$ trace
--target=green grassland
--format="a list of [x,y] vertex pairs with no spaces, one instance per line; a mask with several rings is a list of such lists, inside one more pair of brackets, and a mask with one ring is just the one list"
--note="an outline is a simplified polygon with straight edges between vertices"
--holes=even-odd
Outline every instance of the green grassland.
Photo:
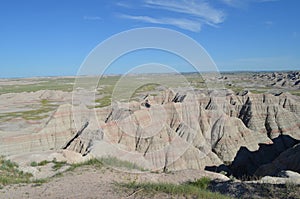
[[31,174],[22,172],[18,169],[18,165],[16,163],[12,162],[9,160],[4,159],[4,157],[0,157],[0,187],[5,185],[12,184],[25,183],[29,183],[32,176]]
[[98,96],[95,101],[98,105],[95,107],[102,107],[110,105],[112,101],[117,100],[121,101],[123,100],[128,101],[137,100],[144,96],[148,94],[156,95],[162,90],[160,89],[187,87],[202,88],[206,88],[205,82],[201,76],[197,74],[180,75],[172,74],[169,75],[165,74],[153,74],[151,75],[136,75],[121,77],[123,76],[117,76],[103,77],[99,79],[98,86]]
[[[114,76],[90,77],[62,77],[44,78],[22,79],[15,79],[16,83],[13,85],[0,85],[0,94],[10,93],[31,92],[42,90],[59,90],[69,92],[73,91],[74,84],[78,83],[81,85],[92,86],[91,82],[96,84],[96,88],[97,92],[95,97],[95,108],[100,108],[108,106],[114,101],[130,101],[134,100],[137,101],[141,100],[143,96],[149,94],[154,96],[159,94],[160,91],[167,88],[173,88],[188,87],[198,89],[204,89],[208,86],[213,87],[214,82],[207,85],[205,80],[200,74],[194,73],[190,73],[181,75],[175,74],[146,74],[122,76],[118,75]],[[4,120],[17,117],[21,117],[27,120],[39,120],[48,117],[48,113],[52,111],[57,107],[50,102],[46,101],[41,101],[41,106],[38,106],[32,110],[18,112],[0,113],[0,119],[4,119]],[[231,84],[226,84],[224,81],[224,88],[230,89],[237,93],[246,89],[255,94],[266,93],[272,88],[263,87],[259,88],[245,88],[239,85],[240,82],[235,78]],[[300,96],[300,90],[291,90],[290,93],[294,95]],[[22,80],[32,81],[32,84],[22,84]],[[222,83],[218,83],[218,88],[222,87]],[[21,84],[17,84],[19,80]]]
[[[11,93],[31,92],[35,92],[41,90],[56,90],[69,91],[69,92],[73,90],[73,85],[75,78],[38,78],[40,79],[32,80],[32,84],[17,84],[17,83],[13,85],[2,85],[0,90],[0,94]],[[21,79],[17,80],[21,82]]]
[[26,120],[40,120],[49,117],[48,113],[55,110],[56,109],[58,105],[53,104],[47,100],[46,99],[42,99],[40,102],[40,106],[38,108],[31,110],[15,112],[1,113],[0,114],[0,118],[2,121],[6,121],[15,118],[20,117]]

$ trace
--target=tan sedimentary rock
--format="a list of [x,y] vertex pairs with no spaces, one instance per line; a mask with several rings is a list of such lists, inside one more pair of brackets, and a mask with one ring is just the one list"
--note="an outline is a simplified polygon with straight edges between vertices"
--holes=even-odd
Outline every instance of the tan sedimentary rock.
[[236,95],[231,92],[213,92],[209,95],[204,92],[190,92],[186,91],[174,92],[168,89],[160,95],[147,98],[151,106],[147,108],[141,102],[117,103],[109,107],[98,109],[89,109],[84,106],[61,105],[39,132],[28,135],[1,138],[0,143],[1,154],[10,155],[25,152],[39,151],[53,149],[65,149],[75,151],[83,155],[89,154],[96,157],[113,156],[134,162],[148,169],[157,170],[203,169],[207,166],[216,166],[233,161],[242,147],[251,152],[259,150],[261,145],[272,145],[272,139],[282,135],[287,135],[300,140],[300,106],[297,97],[287,94],[277,96],[270,94],[254,94],[247,92]]
[[11,155],[26,152],[38,151],[42,151],[52,149],[60,149],[63,144],[71,137],[74,132],[73,124],[72,120],[71,111],[72,106],[70,104],[66,104],[59,107],[44,126],[37,132],[30,134],[21,135],[13,136],[9,136],[5,137],[0,140],[0,148],[1,154],[6,155]]
[[251,129],[263,133],[267,133],[270,138],[275,138],[281,134],[285,134],[290,135],[297,139],[300,139],[299,129],[300,125],[299,104],[296,100],[295,97],[288,94],[283,94],[279,96],[275,96],[270,94],[248,94],[239,98],[245,101],[239,111],[239,115],[238,117],[242,119],[246,126]]
[[229,162],[233,161],[240,147],[247,147],[250,151],[254,151],[259,149],[259,143],[272,143],[272,141],[265,135],[251,130],[246,127],[241,120],[236,118],[227,116],[228,115],[223,115],[214,125],[211,133],[213,137],[214,135],[213,148],[214,152],[225,162]]

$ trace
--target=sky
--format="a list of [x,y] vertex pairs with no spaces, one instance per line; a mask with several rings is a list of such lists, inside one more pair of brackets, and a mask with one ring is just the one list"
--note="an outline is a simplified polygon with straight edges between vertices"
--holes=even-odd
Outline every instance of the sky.
[[[196,41],[205,49],[216,64],[220,71],[239,71],[300,70],[300,0],[127,0],[123,1],[95,0],[0,0],[0,78],[13,77],[54,76],[76,75],[83,62],[90,52],[100,43],[114,35],[134,28],[153,27],[169,28],[184,34]],[[189,67],[183,61],[165,52],[147,50],[143,52],[135,52],[130,55],[122,57],[114,63],[108,73],[125,73],[130,67],[151,62],[157,62],[170,65],[180,72],[189,72]]]

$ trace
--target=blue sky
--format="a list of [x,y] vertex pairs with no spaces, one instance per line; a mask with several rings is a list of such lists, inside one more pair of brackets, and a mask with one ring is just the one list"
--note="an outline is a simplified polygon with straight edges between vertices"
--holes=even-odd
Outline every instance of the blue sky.
[[[300,70],[300,0],[294,0],[148,0],[115,1],[93,0],[0,0],[0,77],[19,77],[65,75],[75,75],[83,61],[90,51],[100,43],[111,36],[120,32],[134,28],[149,27],[166,27],[184,33],[201,44],[214,60],[220,71],[247,70]],[[110,73],[126,72],[125,65],[136,64],[134,56],[130,56],[121,63],[116,64]],[[140,64],[149,62],[154,52],[147,57],[147,51],[144,56],[138,55],[140,59]],[[172,58],[164,53],[157,55],[156,61]],[[175,58],[171,64],[184,64]],[[182,65],[177,68],[182,71],[189,71]]]

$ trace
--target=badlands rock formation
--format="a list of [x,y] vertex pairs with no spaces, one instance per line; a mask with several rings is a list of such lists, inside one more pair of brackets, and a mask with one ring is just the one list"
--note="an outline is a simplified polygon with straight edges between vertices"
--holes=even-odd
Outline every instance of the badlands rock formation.
[[298,71],[293,71],[285,73],[283,72],[278,72],[262,74],[257,74],[253,75],[253,77],[254,79],[266,81],[267,79],[270,83],[269,84],[270,86],[279,87],[292,87],[299,88],[300,84],[300,72]]
[[292,147],[288,149],[283,152],[270,163],[263,165],[256,170],[255,175],[258,176],[274,176],[284,170],[291,170],[300,173],[300,144],[297,144]]
[[72,106],[67,104],[65,105],[61,105],[54,113],[45,124],[41,126],[35,133],[20,135],[14,135],[2,137],[0,140],[0,150],[2,155],[12,155],[21,153],[42,151],[53,149],[60,149],[65,143],[74,133],[74,124],[72,120]]
[[[160,95],[147,97],[151,107],[143,107],[144,102],[115,103],[109,107],[94,109],[89,109],[84,106],[73,106],[69,104],[61,105],[38,132],[30,134],[15,136],[8,136],[0,138],[0,150],[2,155],[12,155],[27,152],[54,150],[62,149],[75,151],[85,156],[95,157],[112,156],[133,162],[149,170],[162,170],[198,169],[211,168],[225,164],[232,174],[238,177],[245,175],[257,175],[262,176],[275,174],[282,170],[300,171],[300,164],[292,164],[292,162],[300,162],[298,152],[300,136],[300,110],[299,97],[284,93],[280,95],[264,94],[253,94],[246,92],[237,95],[229,91],[208,93],[200,91],[190,92],[175,92],[171,90],[166,90]],[[280,161],[280,168],[276,165]]]
[[277,93],[284,92],[288,90],[293,91],[298,92],[300,88],[300,71],[283,71],[279,72],[243,72],[237,73],[230,73],[230,72],[222,74],[223,76],[219,77],[219,80],[222,80],[224,84],[231,88],[235,89],[240,90],[240,88],[247,88],[248,90],[261,91],[269,91]]

